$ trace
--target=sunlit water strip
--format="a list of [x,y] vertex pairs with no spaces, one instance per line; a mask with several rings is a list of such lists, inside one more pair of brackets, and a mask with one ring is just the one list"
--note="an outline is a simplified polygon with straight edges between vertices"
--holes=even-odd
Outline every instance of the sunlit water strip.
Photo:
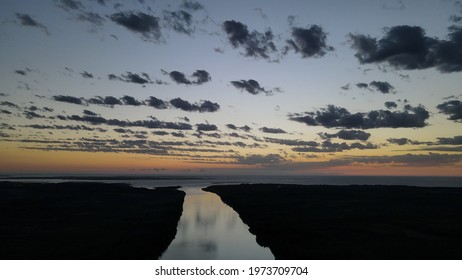
[[269,249],[259,246],[256,241],[256,237],[249,232],[247,225],[245,225],[234,210],[223,203],[217,195],[203,191],[197,187],[182,188],[186,193],[185,201],[183,207],[183,213],[177,228],[177,235],[161,258],[167,260],[205,259],[210,260],[216,259],[220,260],[235,259],[256,259],[260,260],[269,259],[274,259],[274,257]]

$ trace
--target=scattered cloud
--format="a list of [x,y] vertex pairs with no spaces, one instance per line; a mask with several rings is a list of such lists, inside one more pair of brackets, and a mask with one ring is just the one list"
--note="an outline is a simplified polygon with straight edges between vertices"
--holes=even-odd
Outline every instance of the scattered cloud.
[[26,14],[16,13],[16,17],[20,20],[20,24],[24,26],[35,27],[41,29],[47,34],[49,34],[48,30],[46,26],[40,23],[34,19],[29,15]]
[[85,100],[83,98],[79,98],[72,96],[59,95],[51,97],[56,101],[68,103],[82,105],[84,105]]
[[195,1],[191,0],[184,0],[180,7],[186,10],[193,11],[204,10],[204,7],[199,3]]
[[348,34],[351,41],[352,48],[356,50],[355,55],[362,64],[375,63],[387,63],[394,68],[410,70],[419,69],[423,69],[435,67],[440,71],[444,73],[462,71],[462,31],[462,27],[458,26],[453,26],[449,27],[448,40],[442,40],[426,36],[423,28],[416,26],[401,25],[385,29],[385,36],[379,39],[367,35],[355,34]]
[[265,132],[263,133],[278,134],[286,134],[287,132],[282,129],[278,128],[273,128],[263,127],[259,129],[261,130],[259,131]]
[[93,74],[90,73],[86,71],[84,71],[80,73],[83,78],[93,79]]
[[445,102],[438,105],[437,104],[437,109],[439,109],[441,113],[448,115],[449,115],[449,120],[452,120],[457,122],[461,122],[462,120],[462,102],[458,100],[451,100]]
[[326,42],[327,35],[325,31],[319,25],[313,25],[308,28],[292,27],[292,39],[287,40],[287,45],[282,53],[287,53],[290,49],[297,53],[300,53],[303,58],[314,57],[320,57],[324,56],[327,52],[335,50],[332,46],[328,46]]
[[215,112],[219,110],[220,108],[219,104],[211,102],[212,101],[202,101],[201,103],[197,104],[193,104],[187,101],[180,98],[176,98],[171,100],[170,99],[170,104],[174,107],[180,109],[184,111],[195,112],[193,111],[202,112]]
[[329,104],[326,108],[312,112],[307,112],[303,114],[290,114],[288,119],[299,122],[304,123],[310,126],[323,126],[327,128],[343,127],[344,128],[360,128],[364,129],[390,127],[388,128],[415,127],[424,127],[428,124],[425,121],[429,118],[430,114],[422,105],[415,107],[410,106],[405,106],[404,111],[375,110],[364,113],[350,113],[347,109]]
[[110,15],[110,19],[116,23],[141,36],[142,39],[146,41],[157,42],[161,42],[163,38],[162,36],[159,18],[142,12],[121,12]]
[[198,131],[214,131],[218,130],[217,126],[212,124],[205,123],[201,123],[196,125]]
[[274,36],[270,28],[263,33],[256,31],[249,32],[247,25],[235,20],[230,20],[224,22],[222,26],[224,30],[228,37],[229,42],[231,43],[234,48],[242,47],[245,51],[244,56],[257,58],[270,59],[270,54],[277,51],[276,47],[273,41],[274,40]]
[[189,12],[182,10],[178,10],[180,11],[164,11],[163,19],[166,21],[168,27],[179,33],[181,33],[189,35],[193,34],[195,30],[194,26],[192,24],[192,16]]
[[144,73],[138,74],[127,71],[126,74],[122,74],[121,76],[118,76],[114,74],[109,74],[108,76],[109,80],[117,80],[129,83],[134,83],[143,85],[148,84],[152,84],[153,82],[150,78],[150,76],[146,73]]
[[388,101],[384,103],[385,107],[388,109],[394,109],[398,107],[397,103],[396,102]]
[[295,140],[287,139],[271,138],[265,137],[265,141],[271,143],[289,146],[301,146],[316,147],[320,145],[320,144],[315,141],[311,141]]
[[167,106],[166,102],[162,100],[152,96],[150,96],[148,100],[145,101],[145,105],[156,108],[157,109],[166,109],[167,107]]
[[209,73],[207,71],[203,70],[196,70],[191,76],[196,79],[194,80],[190,80],[186,77],[184,73],[177,71],[172,71],[168,73],[168,74],[172,80],[178,84],[195,85],[200,85],[208,82],[211,81],[211,77]]
[[282,92],[281,88],[266,89],[259,84],[256,80],[250,79],[248,80],[231,81],[231,84],[238,89],[242,91],[246,91],[251,94],[256,95],[260,94],[261,93],[265,93],[268,95],[272,94],[274,92]]
[[370,84],[370,86],[374,88],[384,94],[393,93],[395,93],[394,87],[390,84],[387,82],[376,81],[372,81]]
[[234,163],[246,165],[269,165],[280,164],[286,161],[287,160],[280,155],[278,154],[269,154],[265,155],[255,154],[249,154],[251,155],[241,156],[237,156],[235,162],[232,163]]
[[81,2],[74,0],[55,0],[56,6],[57,6],[67,11],[72,10],[83,10],[84,8],[83,4]]
[[361,130],[342,130],[340,131],[332,134],[326,133],[319,133],[320,137],[323,139],[328,139],[337,138],[345,140],[354,140],[367,141],[371,135],[370,133],[367,133]]

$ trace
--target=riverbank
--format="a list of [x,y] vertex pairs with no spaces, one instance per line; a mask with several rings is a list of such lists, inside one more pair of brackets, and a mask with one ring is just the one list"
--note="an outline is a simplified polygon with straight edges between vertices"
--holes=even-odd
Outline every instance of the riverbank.
[[230,186],[211,186],[203,190],[215,193],[236,211],[252,233],[256,235],[259,244],[270,248],[276,259],[453,259],[462,259],[462,202],[462,188],[427,188],[403,186],[315,186],[260,184],[243,184]]
[[110,184],[89,182],[81,183],[72,182],[60,183],[34,183],[0,182],[0,259],[107,259],[158,259],[175,237],[177,225],[181,215],[185,193],[174,188],[161,188],[153,190],[134,188],[126,184]]

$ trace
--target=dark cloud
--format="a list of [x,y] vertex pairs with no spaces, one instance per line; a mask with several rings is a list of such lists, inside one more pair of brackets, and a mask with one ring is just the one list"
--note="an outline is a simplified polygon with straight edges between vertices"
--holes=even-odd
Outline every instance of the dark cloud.
[[84,125],[44,125],[34,124],[32,125],[27,125],[23,127],[25,127],[34,128],[32,129],[49,130],[61,130],[88,131],[96,131],[104,132],[108,131],[100,128],[94,128],[88,127]]
[[77,17],[78,20],[88,22],[95,26],[101,27],[102,26],[103,26],[105,19],[100,15],[94,12],[86,12],[79,14]]
[[46,26],[40,23],[34,19],[29,15],[26,14],[16,13],[16,17],[20,20],[20,24],[24,26],[35,27],[42,29],[44,32],[48,34],[48,30]]
[[297,140],[285,139],[269,138],[265,137],[265,141],[271,143],[290,146],[301,146],[316,147],[320,144],[314,141],[307,141]]
[[84,7],[82,3],[78,1],[74,0],[55,0],[56,5],[61,8],[67,11],[72,10],[82,10]]
[[85,115],[92,116],[97,116],[98,114],[92,111],[88,110],[83,110],[83,112]]
[[179,33],[190,35],[194,33],[195,29],[192,24],[192,15],[186,11],[182,10],[178,10],[180,11],[164,11],[164,15],[163,17],[169,27],[175,31]]
[[355,85],[359,88],[368,88],[369,85],[366,83],[358,83]]
[[107,96],[103,98],[103,97],[98,96],[94,98],[90,98],[88,101],[88,103],[92,104],[103,105],[111,106],[118,105],[122,105],[122,103],[119,99],[112,96]]
[[388,101],[384,103],[385,107],[388,109],[393,109],[397,108],[398,104],[397,106],[397,103],[390,101]]
[[372,81],[370,84],[371,87],[373,87],[377,90],[384,94],[393,93],[395,93],[394,88],[392,85],[387,82],[376,81]]
[[11,108],[15,108],[18,109],[19,107],[19,106],[11,102],[7,101],[4,101],[0,102],[1,107],[2,106],[6,106]]
[[242,130],[246,132],[248,132],[252,129],[250,127],[246,125],[241,127],[237,127],[236,125],[232,124],[228,124],[226,125],[229,129],[236,130]]
[[56,101],[69,103],[74,104],[82,105],[86,104],[83,102],[86,101],[82,98],[78,98],[73,96],[69,96],[59,95],[57,96],[53,96],[53,99]]
[[214,131],[218,130],[217,126],[212,124],[205,123],[201,123],[196,125],[198,131]]
[[7,110],[2,109],[1,111],[0,109],[0,113],[9,115],[13,113]]
[[152,96],[150,96],[148,100],[145,101],[145,105],[156,108],[157,109],[166,109],[167,107],[167,103],[162,100]]
[[417,167],[426,166],[431,167],[453,165],[459,163],[462,159],[462,154],[448,154],[431,153],[427,154],[410,154],[390,156],[380,156],[358,157],[354,157],[344,159],[352,163],[379,164],[397,164],[403,166],[419,166]]
[[390,143],[400,145],[400,146],[409,144],[410,145],[419,145],[426,144],[428,145],[433,143],[431,142],[424,142],[413,140],[406,138],[389,138],[386,140]]
[[438,144],[447,145],[462,145],[462,135],[460,136],[455,136],[451,138],[439,137],[438,138]]
[[92,79],[93,78],[93,74],[90,73],[86,71],[84,71],[80,73],[83,78],[88,78]]
[[349,144],[344,142],[342,143],[334,143],[328,140],[326,140],[320,145],[321,147],[312,146],[304,147],[298,147],[292,148],[293,151],[303,153],[309,152],[310,153],[328,153],[341,152],[350,150],[355,149],[363,150],[372,149],[377,149],[380,147],[375,145],[371,143],[361,144],[363,143],[355,143]]
[[162,39],[162,35],[160,26],[159,22],[159,18],[140,12],[137,13],[133,12],[121,12],[110,15],[111,21],[113,21],[140,35],[143,39],[147,41],[160,42]]
[[282,129],[278,128],[273,128],[263,127],[259,129],[261,130],[259,131],[265,132],[263,133],[279,134],[286,134],[287,132]]
[[383,38],[377,39],[366,35],[350,34],[352,46],[357,52],[355,55],[362,64],[373,63],[387,63],[395,68],[411,70],[416,69],[423,69],[435,67],[442,72],[453,72],[462,71],[462,27],[458,26],[451,26],[449,29],[448,40],[440,40],[426,36],[424,30],[420,27],[403,25],[401,26],[396,26],[386,29],[386,33]]
[[342,130],[338,132],[333,134],[325,133],[319,133],[319,134],[322,139],[326,139],[337,138],[345,140],[356,140],[367,141],[369,138],[371,134],[360,130]]
[[324,56],[327,52],[335,50],[332,46],[327,46],[326,40],[327,34],[319,25],[313,25],[307,28],[292,27],[292,39],[287,40],[287,45],[284,50],[284,54],[285,53],[292,49],[297,53],[301,54],[303,58],[312,57],[320,57]]
[[148,74],[144,73],[138,74],[127,71],[126,74],[122,74],[121,76],[118,76],[114,74],[109,74],[108,77],[109,80],[116,80],[123,81],[129,83],[134,83],[143,85],[145,84],[149,84],[153,83]]
[[244,55],[250,57],[269,59],[270,58],[270,54],[277,51],[276,47],[273,41],[274,40],[274,36],[271,30],[269,29],[263,33],[261,33],[255,30],[250,32],[245,24],[237,21],[232,20],[230,21],[225,21],[222,26],[224,31],[228,36],[229,41],[233,46],[235,48],[242,47],[245,51]]
[[424,107],[420,105],[416,107],[408,106],[402,111],[375,110],[364,113],[357,113],[353,114],[344,108],[332,105],[328,105],[327,108],[322,109],[315,112],[307,112],[304,114],[295,114],[289,115],[290,119],[291,120],[304,123],[310,126],[323,126],[329,128],[339,127],[350,128],[360,128],[364,129],[390,127],[388,128],[413,127],[424,127],[427,125],[425,121],[430,117],[429,113]]
[[196,85],[200,85],[205,83],[211,81],[211,77],[209,73],[207,71],[203,70],[196,70],[191,76],[197,80],[190,80],[186,77],[184,73],[177,71],[172,71],[168,74],[172,80],[176,82],[178,84],[184,84],[189,85],[193,84]]
[[27,74],[26,71],[22,70],[15,70],[15,73],[20,75],[25,76]]
[[37,112],[31,111],[24,111],[23,113],[26,118],[29,119],[41,118],[45,118],[45,116],[35,113]]
[[181,8],[191,11],[194,11],[203,10],[204,8],[201,4],[195,1],[189,0],[184,0],[182,4],[181,3]]
[[193,104],[187,101],[180,98],[177,98],[170,100],[170,104],[174,107],[180,109],[184,111],[195,112],[193,111],[202,112],[215,112],[219,110],[220,108],[219,104],[211,102],[212,101],[202,101],[202,103],[196,104],[198,103]]
[[106,119],[102,117],[98,116],[91,116],[85,115],[83,116],[73,115],[71,116],[56,116],[62,120],[69,120],[81,122],[86,122],[95,125],[105,125],[121,127],[121,128],[128,127],[141,127],[151,129],[163,129],[186,130],[192,130],[192,125],[185,123],[166,122],[158,120],[152,116],[150,120],[141,120],[133,121],[114,119]]
[[231,81],[231,84],[238,89],[247,91],[247,92],[252,94],[255,95],[259,94],[263,92],[264,93],[269,94],[273,92],[273,90],[269,90],[262,87],[260,85],[256,80],[250,79],[249,80]]
[[180,132],[172,132],[171,135],[178,138],[185,138],[186,136],[186,135]]
[[155,135],[162,136],[169,135],[169,133],[165,131],[154,131],[151,133]]
[[448,120],[452,120],[457,122],[461,122],[462,120],[462,102],[458,100],[451,100],[438,105],[437,104],[437,109],[439,109],[441,113],[443,113],[449,116]]
[[126,105],[137,106],[143,105],[143,103],[137,100],[133,97],[125,95],[125,96],[122,97],[121,100],[125,106]]
[[237,156],[236,158],[236,162],[234,162],[238,164],[251,165],[269,165],[278,164],[282,163],[286,161],[281,155],[277,154],[260,155],[258,154],[250,154],[252,155],[242,156]]

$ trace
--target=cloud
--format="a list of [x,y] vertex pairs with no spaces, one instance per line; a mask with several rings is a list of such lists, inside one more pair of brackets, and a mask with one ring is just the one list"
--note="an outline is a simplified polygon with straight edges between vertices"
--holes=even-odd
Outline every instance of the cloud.
[[260,128],[260,132],[261,131],[265,133],[278,134],[286,134],[287,132],[279,128],[273,128],[264,127]]
[[186,135],[180,132],[172,132],[171,135],[178,138],[185,138],[186,136]]
[[269,165],[280,164],[286,161],[283,157],[277,154],[260,155],[258,154],[249,154],[251,155],[243,156],[238,156],[236,157],[236,161],[233,163],[248,165]]
[[234,48],[242,47],[245,51],[244,55],[248,57],[270,59],[270,54],[277,51],[276,47],[273,41],[274,36],[271,30],[269,29],[263,33],[261,33],[255,30],[250,33],[246,25],[237,21],[231,20],[229,21],[225,21],[222,26],[223,29],[228,36],[228,39]]
[[140,12],[137,13],[133,12],[121,12],[110,15],[112,21],[140,35],[142,39],[146,41],[159,42],[162,40],[162,35],[159,20],[159,18]]
[[47,34],[49,34],[46,26],[40,23],[34,19],[29,15],[26,14],[16,13],[16,17],[20,20],[20,24],[24,26],[35,27],[41,29]]
[[380,39],[374,38],[366,35],[354,34],[349,34],[351,41],[352,48],[356,50],[356,56],[361,64],[376,63],[386,63],[397,69],[404,69],[408,70],[423,69],[435,67],[440,71],[444,73],[462,71],[462,27],[458,26],[451,26],[449,29],[448,40],[441,40],[429,37],[425,35],[425,31],[421,27],[402,25],[386,29],[384,37]]
[[269,138],[265,137],[265,141],[272,143],[283,145],[292,146],[301,146],[316,147],[320,144],[314,141],[307,141],[297,140],[285,139]]
[[370,84],[370,86],[375,88],[377,90],[384,94],[393,93],[395,93],[394,88],[392,85],[387,82],[373,81]]
[[93,74],[90,73],[86,71],[84,71],[80,73],[83,78],[87,78],[91,79],[93,78]]
[[168,74],[172,80],[176,82],[178,84],[184,84],[189,85],[193,84],[196,85],[200,85],[205,83],[211,81],[211,77],[209,73],[207,71],[203,70],[196,70],[191,76],[197,80],[190,80],[186,77],[184,73],[177,71],[172,71]]
[[319,133],[319,134],[322,139],[326,139],[337,138],[345,140],[356,140],[367,141],[369,138],[371,134],[360,130],[342,130],[338,132],[333,134],[325,133]]
[[363,150],[372,149],[377,149],[380,147],[369,142],[365,144],[359,143],[355,143],[349,144],[344,142],[340,143],[334,143],[329,140],[325,140],[318,148],[317,146],[299,147],[292,148],[293,151],[303,153],[330,153],[341,152],[350,150],[355,149]]
[[74,104],[82,105],[86,104],[83,102],[86,101],[82,98],[79,98],[71,96],[57,95],[59,96],[53,96],[53,99],[56,101],[69,103]]
[[236,125],[230,124],[225,125],[230,129],[235,130],[239,129],[245,131],[245,132],[249,132],[251,129],[250,127],[246,125],[241,127],[237,127]]
[[180,7],[187,10],[192,11],[194,11],[203,10],[204,8],[201,4],[195,1],[189,0],[184,0]]
[[82,10],[84,7],[82,3],[78,1],[74,0],[55,0],[56,5],[61,8],[67,11],[72,10]]
[[56,116],[62,120],[68,120],[89,123],[95,125],[105,125],[121,127],[141,127],[151,129],[163,129],[186,130],[192,130],[192,126],[190,124],[178,122],[167,122],[161,121],[153,117],[148,120],[139,120],[133,121],[114,119],[106,119],[102,117],[98,116],[90,116],[86,115],[82,116],[76,115],[70,116]]
[[180,98],[176,98],[171,100],[170,99],[170,104],[174,107],[180,109],[184,111],[195,112],[195,111],[200,112],[215,112],[219,110],[220,108],[219,104],[211,102],[212,101],[202,101],[202,103],[197,103],[193,104],[187,101]]
[[290,114],[288,119],[299,122],[304,123],[310,126],[323,126],[327,128],[335,128],[335,127],[368,129],[373,128],[385,128],[420,127],[424,127],[428,124],[425,121],[429,118],[430,114],[424,107],[420,105],[416,107],[408,106],[405,107],[404,111],[375,110],[364,113],[350,113],[347,109],[329,104],[326,108],[312,112],[307,112],[303,114]]
[[125,95],[125,96],[122,97],[121,100],[125,106],[126,105],[137,106],[143,105],[143,103],[137,100],[133,97]]
[[290,50],[293,50],[297,53],[301,54],[303,58],[314,57],[320,57],[324,56],[327,52],[335,50],[332,46],[328,46],[326,42],[327,35],[325,31],[319,25],[313,25],[307,28],[292,27],[292,39],[287,40],[287,45],[282,53],[286,53]]
[[179,33],[190,35],[194,33],[195,29],[192,25],[192,15],[186,11],[182,10],[178,10],[180,11],[174,11],[172,12],[168,11],[164,11],[164,15],[163,17],[164,19],[167,23],[170,28]]
[[162,100],[152,96],[150,96],[148,100],[145,101],[145,105],[156,108],[157,109],[166,109],[167,107],[167,103]]
[[92,111],[88,110],[83,110],[83,112],[85,115],[92,116],[98,116],[98,114]]
[[450,100],[438,105],[437,104],[437,109],[439,109],[441,113],[448,115],[449,115],[449,120],[452,120],[457,122],[461,122],[462,120],[462,102],[458,100]]
[[439,137],[438,138],[438,144],[447,145],[462,145],[462,135],[460,136],[455,136],[451,138]]
[[390,101],[388,101],[384,103],[385,107],[388,109],[394,109],[398,107],[397,103]]
[[19,109],[19,106],[11,102],[7,101],[2,101],[0,104],[2,106],[7,106],[7,107]]
[[143,85],[145,84],[149,84],[153,83],[148,74],[144,73],[138,74],[127,71],[126,74],[122,74],[121,76],[118,76],[114,74],[109,74],[108,76],[109,80],[116,80],[123,81],[129,83],[134,83]]
[[403,166],[420,166],[418,167],[426,166],[431,167],[438,166],[442,166],[453,165],[459,163],[462,159],[462,154],[448,154],[431,153],[427,154],[410,154],[390,156],[380,156],[358,157],[350,157],[345,159],[354,163],[379,164],[393,164]]
[[255,95],[259,94],[263,92],[267,94],[273,93],[272,92],[272,90],[268,90],[260,86],[260,85],[256,80],[250,79],[249,80],[231,81],[231,84],[238,89],[242,91],[244,90],[251,94]]
[[99,128],[94,128],[88,127],[84,125],[44,125],[34,124],[32,125],[27,125],[23,127],[25,127],[34,128],[32,129],[49,130],[68,130],[81,131],[79,130],[86,131],[93,131],[106,132],[107,130]]
[[84,21],[91,23],[94,26],[100,27],[104,25],[103,24],[105,20],[102,16],[94,12],[85,12],[83,13],[82,13],[77,16],[77,20]]
[[13,113],[7,110],[2,109],[1,111],[0,109],[0,113],[3,114],[5,114],[9,115]]
[[107,96],[103,98],[103,97],[98,96],[94,98],[90,98],[88,101],[88,103],[92,104],[103,105],[111,106],[118,105],[122,105],[122,103],[119,99],[112,96]]
[[198,131],[214,131],[218,130],[217,126],[212,124],[204,123],[206,124],[202,123],[196,125]]

